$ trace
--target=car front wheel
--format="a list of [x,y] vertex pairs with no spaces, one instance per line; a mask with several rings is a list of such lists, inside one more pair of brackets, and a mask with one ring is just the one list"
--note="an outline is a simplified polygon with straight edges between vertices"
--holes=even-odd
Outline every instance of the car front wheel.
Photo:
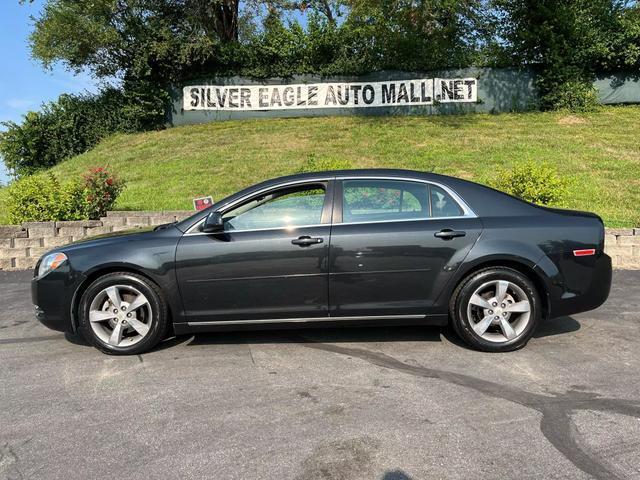
[[532,336],[541,317],[540,298],[536,288],[532,281],[517,270],[503,267],[494,267],[475,272],[462,281],[453,294],[450,306],[451,321],[456,333],[465,341],[474,348],[485,351],[499,352],[515,350],[525,345]]
[[139,354],[147,351],[157,344],[165,335],[168,324],[168,312],[166,304],[158,287],[147,279],[139,275],[125,272],[118,272],[104,275],[93,282],[82,295],[79,311],[79,328],[86,340],[104,353],[118,355]]

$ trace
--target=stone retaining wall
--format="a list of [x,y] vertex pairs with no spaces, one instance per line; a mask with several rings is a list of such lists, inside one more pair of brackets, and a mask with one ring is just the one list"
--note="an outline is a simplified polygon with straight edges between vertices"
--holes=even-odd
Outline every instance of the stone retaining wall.
[[612,257],[614,267],[624,269],[640,269],[640,227],[633,229],[606,229],[605,242],[605,252]]
[[[158,225],[185,218],[194,213],[190,211],[163,211],[159,212],[143,211],[112,211],[99,220],[47,222],[30,222],[18,226],[0,225],[0,270],[32,269],[42,254],[56,247],[87,237],[136,228]],[[615,268],[640,269],[640,228],[634,229],[607,229],[605,241],[605,251],[612,257]]]

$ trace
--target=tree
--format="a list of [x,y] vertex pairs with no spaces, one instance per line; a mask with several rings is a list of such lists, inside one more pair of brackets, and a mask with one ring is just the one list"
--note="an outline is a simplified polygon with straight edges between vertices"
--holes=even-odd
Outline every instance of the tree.
[[[482,0],[248,0],[241,8],[239,0],[48,0],[31,36],[31,47],[34,56],[46,66],[59,62],[74,70],[89,69],[98,77],[120,76],[134,83],[138,79],[166,83],[201,74],[252,73],[305,73],[310,71],[336,73],[360,73],[377,69],[423,69],[467,66],[474,60],[477,49],[477,27]],[[296,20],[285,21],[283,15],[293,11],[306,16],[305,26]],[[287,50],[293,46],[296,50],[294,64]],[[272,58],[283,63],[274,68]],[[257,52],[268,53],[262,58]]]
[[154,78],[170,78],[186,65],[200,61],[222,45],[238,41],[238,0],[48,0],[40,17],[36,21],[30,39],[32,53],[46,68],[59,61],[72,70],[88,69],[99,77],[127,76]]
[[605,71],[617,68],[638,68],[640,56],[640,19],[637,3],[624,0],[568,0],[559,2],[555,0],[494,0],[492,5],[496,28],[492,38],[496,53],[494,58],[498,63],[534,66],[540,71],[538,86],[543,98],[543,106],[554,108],[562,105],[562,98],[572,99],[574,108],[580,104],[579,98],[570,93],[582,93],[586,105],[595,101],[592,83],[594,74],[598,71]]

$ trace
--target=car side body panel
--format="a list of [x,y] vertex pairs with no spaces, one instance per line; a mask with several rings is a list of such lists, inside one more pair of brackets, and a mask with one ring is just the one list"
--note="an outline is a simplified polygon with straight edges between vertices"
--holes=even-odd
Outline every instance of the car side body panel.
[[[183,236],[178,245],[176,260],[176,274],[186,309],[186,317],[188,322],[203,322],[221,320],[238,320],[256,318],[318,317],[327,316],[328,307],[327,288],[327,262],[331,228],[329,224],[313,227],[213,234],[191,234]],[[303,236],[321,239],[322,243],[302,247],[292,244],[292,241]]]
[[[412,221],[334,225],[332,229],[329,281],[330,310],[332,317],[409,314],[443,314],[447,312],[437,306],[436,301],[446,284],[465,259],[481,232],[480,219],[462,217],[453,219],[435,219]],[[450,239],[435,238],[434,234],[444,229],[464,231],[466,236]]]

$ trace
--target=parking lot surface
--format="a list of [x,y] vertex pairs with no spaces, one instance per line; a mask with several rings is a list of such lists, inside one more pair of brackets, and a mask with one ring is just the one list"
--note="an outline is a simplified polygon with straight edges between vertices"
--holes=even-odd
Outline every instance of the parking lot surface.
[[446,328],[418,327],[301,330],[207,334],[169,339],[149,354],[129,357],[107,357],[76,338],[48,330],[34,319],[29,294],[30,272],[0,272],[0,479],[199,478],[232,479],[426,479],[557,478],[640,479],[640,272],[617,271],[610,300],[596,311],[546,322],[523,350],[504,354],[486,354],[467,349]]

